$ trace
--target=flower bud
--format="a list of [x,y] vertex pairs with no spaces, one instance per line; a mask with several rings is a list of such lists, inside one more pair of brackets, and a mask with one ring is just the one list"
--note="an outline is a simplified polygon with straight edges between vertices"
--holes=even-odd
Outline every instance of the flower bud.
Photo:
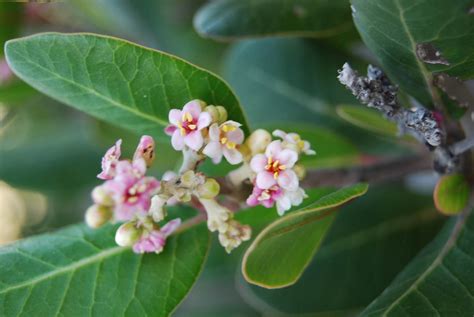
[[227,111],[223,106],[219,106],[209,105],[203,110],[210,114],[212,119],[212,122],[216,123],[221,124],[227,120],[228,115]]
[[98,228],[103,225],[112,218],[112,210],[108,207],[102,205],[98,205],[94,204],[87,209],[85,216],[85,220],[88,226],[92,228]]
[[115,236],[115,240],[118,245],[124,247],[131,246],[136,242],[138,241],[140,237],[142,232],[138,227],[137,229],[135,222],[128,222],[123,224],[118,228],[118,229]]
[[112,196],[110,192],[103,186],[98,186],[93,189],[92,194],[92,198],[95,204],[98,204],[104,206],[111,207],[114,205],[114,201]]
[[188,188],[192,188],[198,185],[199,183],[199,178],[197,174],[193,171],[191,170],[189,170],[182,174],[182,175],[180,179],[182,185]]
[[271,134],[267,131],[263,129],[257,129],[250,135],[245,143],[248,147],[249,148],[252,155],[263,153],[268,145],[272,142],[272,138]]
[[301,180],[305,178],[306,174],[306,168],[303,166],[298,164],[294,166],[293,169],[297,176],[299,180]]
[[142,158],[145,160],[147,167],[151,166],[155,158],[155,143],[152,137],[150,136],[145,135],[141,137],[139,144],[134,154],[134,155],[133,159],[136,160],[140,158]]
[[211,199],[215,197],[219,194],[220,190],[220,185],[215,179],[209,178],[205,181],[205,183],[199,186],[197,190],[199,197],[205,199]]
[[228,113],[226,109],[222,106],[216,106],[216,108],[218,112],[218,123],[220,124],[226,121],[227,121],[228,117]]
[[151,201],[151,205],[149,211],[150,214],[155,222],[158,222],[162,220],[166,217],[166,211],[164,207],[167,201],[167,198],[161,197],[158,195],[156,195],[152,197]]

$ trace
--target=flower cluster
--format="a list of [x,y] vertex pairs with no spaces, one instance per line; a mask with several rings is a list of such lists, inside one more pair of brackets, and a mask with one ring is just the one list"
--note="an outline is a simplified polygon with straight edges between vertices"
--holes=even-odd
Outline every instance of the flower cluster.
[[123,221],[116,234],[116,243],[122,246],[131,246],[135,253],[153,252],[158,253],[163,250],[167,237],[181,225],[181,219],[174,219],[161,227],[160,223],[167,217],[167,206],[177,204],[189,204],[204,213],[210,232],[217,232],[220,244],[229,252],[251,238],[251,228],[238,222],[235,218],[229,199],[220,193],[220,185],[218,181],[208,177],[198,169],[200,163],[208,157],[215,164],[219,164],[224,159],[232,165],[243,164],[228,175],[224,180],[237,191],[245,184],[252,184],[253,190],[245,202],[250,206],[261,205],[270,208],[276,205],[277,211],[281,215],[293,206],[299,205],[306,196],[299,183],[304,174],[304,168],[297,164],[301,155],[310,155],[315,153],[308,142],[304,140],[297,134],[277,130],[272,133],[279,140],[272,140],[272,136],[267,130],[256,130],[246,139],[240,123],[229,119],[225,107],[209,105],[199,100],[191,100],[181,109],[172,109],[169,114],[169,124],[165,129],[165,133],[171,136],[171,144],[175,150],[183,152],[183,163],[178,172],[169,171],[162,176],[161,181],[146,175],[147,168],[153,163],[155,152],[155,143],[149,135],[142,137],[132,160],[121,160],[121,139],[107,151],[102,160],[102,170],[98,178],[104,180],[103,184],[95,188],[92,193],[94,204],[86,213],[86,222],[95,229],[108,221]]
[[274,130],[273,135],[280,138],[280,140],[271,141],[271,137],[268,131],[262,130],[258,130],[254,132],[254,135],[262,135],[257,138],[268,141],[259,141],[259,150],[253,152],[250,162],[250,167],[252,172],[252,182],[254,185],[252,193],[247,200],[247,204],[251,206],[260,205],[270,208],[276,204],[278,213],[282,215],[293,206],[299,205],[306,196],[305,192],[299,185],[299,181],[304,175],[303,168],[296,164],[301,154],[311,155],[315,154],[307,141],[302,140],[298,134],[292,133],[286,133],[280,130]]

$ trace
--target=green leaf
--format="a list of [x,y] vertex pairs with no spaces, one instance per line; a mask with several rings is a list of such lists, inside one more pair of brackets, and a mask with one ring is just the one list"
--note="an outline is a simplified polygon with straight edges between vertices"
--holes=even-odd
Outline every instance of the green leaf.
[[448,222],[432,243],[427,246],[406,268],[379,297],[372,302],[362,314],[362,316],[470,316],[474,314],[474,277],[472,273],[474,266],[474,250],[472,246],[474,242],[474,217],[471,210],[469,212],[452,219]]
[[340,190],[323,197],[314,203],[297,212],[291,213],[277,220],[263,230],[256,238],[246,252],[242,264],[242,272],[248,282],[267,288],[281,288],[295,283],[299,278],[319,247],[326,233],[334,219],[334,209],[339,206],[351,200],[364,194],[369,187],[365,184],[358,184]]
[[[251,123],[260,126],[264,123],[299,121],[331,127],[339,122],[334,110],[336,104],[354,101],[352,95],[340,84],[335,76],[335,71],[348,59],[346,55],[330,49],[320,44],[300,39],[262,39],[242,42],[234,46],[227,59],[225,71],[226,77],[241,99]],[[272,52],[270,59],[267,52]]]
[[336,0],[332,1],[318,0],[251,0],[247,1],[233,0],[212,1],[201,8],[195,16],[194,23],[196,29],[202,36],[222,40],[230,40],[242,38],[266,36],[279,36],[283,35],[315,37],[321,38],[329,37],[351,29],[349,4],[347,0]]
[[459,213],[468,205],[470,189],[468,182],[462,174],[452,174],[450,175],[446,175],[440,178],[433,193],[434,201],[437,209],[444,214],[449,215],[453,215]]
[[414,194],[398,184],[373,186],[367,194],[353,202],[342,207],[324,240],[318,252],[301,277],[294,285],[286,288],[269,290],[246,283],[242,278],[240,282],[242,296],[254,307],[263,313],[274,316],[353,316],[364,308],[386,288],[395,277],[439,231],[443,218],[434,210],[430,197]]
[[246,121],[237,99],[226,83],[215,75],[176,57],[114,38],[89,34],[74,34],[46,33],[7,42],[6,47],[7,60],[15,73],[21,78],[40,91],[60,101],[98,118],[142,134],[148,134],[159,137],[164,137],[163,129],[168,123],[168,113],[171,108],[179,108],[192,99],[200,99],[212,104],[223,105],[228,110],[230,118],[243,124],[244,130],[248,132]]
[[[2,47],[4,43],[17,35],[19,31],[21,25],[21,21],[22,13],[24,5],[19,3],[0,2],[0,44]],[[1,58],[4,52],[0,52],[0,56]]]
[[317,154],[309,156],[304,154],[300,159],[300,163],[307,168],[324,168],[346,166],[356,164],[360,162],[360,153],[356,147],[347,139],[343,136],[328,129],[307,124],[292,125],[287,123],[282,123],[264,127],[271,131],[278,129],[288,132],[294,132],[299,134],[303,139],[308,141]]
[[[474,20],[469,12],[473,3],[469,0],[449,1],[443,0],[419,1],[415,4],[410,0],[392,0],[382,1],[352,0],[354,21],[364,42],[378,58],[384,69],[392,79],[404,90],[426,105],[439,101],[439,95],[433,85],[433,72],[443,72],[466,79],[474,77]],[[416,56],[417,45],[432,45],[450,65],[427,64]]]
[[132,253],[129,249],[116,246],[114,239],[116,226],[110,226],[97,230],[91,230],[82,225],[76,225],[63,230],[27,239],[0,249],[0,315],[5,316],[133,316],[143,315],[156,316],[169,316],[190,290],[201,270],[207,254],[209,243],[209,235],[206,227],[201,225],[170,237],[163,253],[158,255],[154,254],[139,255]]
[[395,137],[397,136],[398,130],[396,123],[390,121],[382,116],[378,111],[361,106],[339,105],[336,110],[338,115],[342,118],[351,123],[361,128],[377,133],[388,136]]

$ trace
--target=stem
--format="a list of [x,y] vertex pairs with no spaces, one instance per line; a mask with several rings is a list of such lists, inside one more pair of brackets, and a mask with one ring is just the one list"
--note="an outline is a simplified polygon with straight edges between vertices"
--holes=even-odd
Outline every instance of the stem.
[[472,137],[467,138],[452,145],[451,144],[450,150],[453,155],[459,155],[470,149],[474,147],[474,136],[470,136]]
[[195,170],[198,164],[203,158],[203,156],[192,150],[186,147],[183,151],[183,161],[182,165],[179,170],[179,174],[182,174],[190,170]]
[[379,183],[399,179],[414,172],[432,168],[432,164],[431,160],[423,156],[412,156],[408,157],[394,159],[367,166],[326,170],[321,170],[309,171],[306,177],[302,182],[303,187],[332,186],[342,187],[359,182]]

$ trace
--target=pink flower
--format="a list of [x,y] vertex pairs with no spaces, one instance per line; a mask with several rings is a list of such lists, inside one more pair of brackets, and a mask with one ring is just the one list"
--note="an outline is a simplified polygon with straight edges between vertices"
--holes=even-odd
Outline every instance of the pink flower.
[[167,237],[173,233],[181,224],[181,220],[178,218],[169,222],[160,229],[154,229],[150,231],[145,231],[139,239],[133,246],[133,251],[136,253],[149,253],[153,252],[158,254],[158,253],[162,252],[165,245]]
[[203,153],[212,159],[215,164],[217,164],[221,162],[223,155],[229,163],[234,165],[242,162],[242,155],[237,148],[244,140],[244,133],[240,128],[241,124],[234,121],[226,121],[219,126],[218,124],[212,124],[209,130],[209,142],[204,149]]
[[141,137],[139,144],[134,154],[133,159],[134,160],[138,160],[136,159],[142,158],[145,160],[146,164],[148,167],[152,164],[155,157],[155,143],[152,137],[150,136],[145,135]]
[[252,193],[248,198],[246,202],[249,206],[256,206],[260,204],[267,208],[273,207],[275,202],[283,195],[283,191],[277,186],[273,186],[267,189],[262,189],[257,186],[254,186]]
[[292,169],[295,163],[298,159],[298,154],[293,150],[283,148],[281,141],[273,141],[268,145],[264,154],[258,154],[253,157],[250,163],[250,167],[256,174],[256,186],[262,189],[268,189],[275,185],[279,186],[283,189],[293,191],[297,189],[299,184],[298,178],[296,174]]
[[96,176],[100,179],[107,180],[111,179],[115,176],[116,172],[116,167],[120,157],[121,153],[121,146],[122,140],[120,139],[116,141],[115,145],[108,149],[103,158],[101,164],[102,168],[102,172]]
[[117,164],[115,177],[104,184],[107,190],[111,192],[115,203],[115,220],[130,220],[136,214],[146,214],[150,208],[151,198],[156,192],[159,187],[159,181],[152,177],[145,177],[146,165],[144,159],[140,158],[132,162],[128,161],[121,161]]
[[294,191],[283,190],[277,186],[273,186],[268,189],[262,189],[257,186],[254,186],[252,194],[248,198],[246,202],[250,206],[262,205],[267,208],[272,208],[276,202],[277,211],[280,216],[282,215],[293,206],[297,206],[301,204],[306,195],[303,189],[298,188]]
[[208,113],[202,111],[200,100],[194,100],[187,103],[183,108],[184,110],[172,109],[169,114],[169,120],[171,124],[164,130],[167,134],[172,136],[172,145],[175,150],[180,151],[184,149],[185,145],[193,150],[198,151],[202,147],[204,142],[201,130],[209,126],[212,120],[211,115]]

